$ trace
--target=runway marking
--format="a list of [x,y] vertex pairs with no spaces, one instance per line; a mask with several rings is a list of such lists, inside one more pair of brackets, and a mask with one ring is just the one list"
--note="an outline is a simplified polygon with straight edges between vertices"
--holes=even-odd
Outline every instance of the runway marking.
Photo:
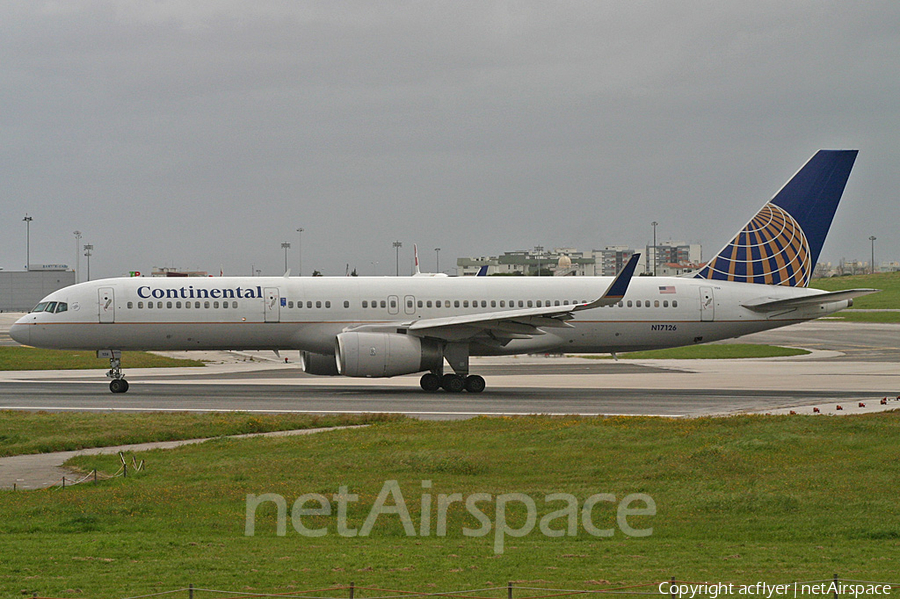
[[685,418],[687,414],[658,414],[593,412],[589,413],[569,412],[518,412],[420,411],[351,410],[307,410],[285,409],[235,409],[213,408],[150,408],[128,407],[65,407],[31,406],[0,406],[0,409],[9,410],[40,411],[97,411],[120,412],[180,412],[219,413],[236,412],[259,413],[325,414],[352,414],[356,415],[373,414],[394,414],[424,416],[541,416],[650,416],[664,418]]

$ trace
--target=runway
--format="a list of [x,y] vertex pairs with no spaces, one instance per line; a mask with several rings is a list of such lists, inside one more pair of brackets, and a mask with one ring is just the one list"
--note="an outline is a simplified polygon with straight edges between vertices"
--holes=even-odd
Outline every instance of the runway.
[[[130,370],[124,365],[131,388],[126,395],[111,395],[102,371],[18,372],[0,374],[0,409],[99,411],[235,411],[327,413],[398,413],[429,419],[467,418],[479,415],[573,414],[582,415],[642,415],[689,417],[753,412],[758,413],[811,412],[814,406],[824,413],[858,413],[900,406],[895,398],[900,394],[900,326],[817,321],[742,338],[741,341],[807,347],[815,351],[811,356],[785,359],[718,360],[595,360],[547,357],[473,358],[471,370],[485,376],[488,386],[483,394],[424,393],[418,388],[418,375],[375,380],[307,376],[295,364],[271,361],[216,364],[201,368]],[[887,407],[879,404],[883,396],[892,398]]]

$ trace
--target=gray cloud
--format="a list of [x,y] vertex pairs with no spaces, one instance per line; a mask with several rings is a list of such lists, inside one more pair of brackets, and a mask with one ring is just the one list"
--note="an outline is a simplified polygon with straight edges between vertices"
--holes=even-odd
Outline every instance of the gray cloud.
[[4,217],[0,223],[0,266],[11,269],[24,265],[24,213],[32,214],[32,262],[74,262],[74,228],[95,246],[92,274],[115,275],[160,264],[248,274],[252,265],[274,275],[283,268],[282,240],[294,244],[290,259],[296,270],[296,228],[303,226],[303,267],[342,275],[346,262],[363,272],[393,273],[393,239],[404,241],[402,264],[408,265],[413,243],[419,243],[425,267],[433,267],[434,247],[441,247],[443,269],[458,255],[482,255],[537,245],[590,247],[648,242],[651,220],[658,220],[660,237],[703,242],[706,255],[715,251],[820,147],[856,147],[862,151],[821,258],[868,258],[868,235],[878,235],[876,259],[900,259],[900,243],[890,234],[900,218],[894,150],[898,133],[900,6],[893,2],[842,3],[830,2],[456,2],[228,2],[206,3],[68,0],[61,2],[11,2],[0,5],[0,119]]

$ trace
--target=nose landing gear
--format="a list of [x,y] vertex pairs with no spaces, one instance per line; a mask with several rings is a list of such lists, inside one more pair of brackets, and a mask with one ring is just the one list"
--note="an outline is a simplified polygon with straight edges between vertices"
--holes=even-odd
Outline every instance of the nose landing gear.
[[105,375],[111,379],[109,386],[110,391],[115,394],[124,393],[128,391],[129,385],[125,379],[121,367],[121,351],[117,350],[97,350],[97,358],[108,358],[110,363],[110,369]]

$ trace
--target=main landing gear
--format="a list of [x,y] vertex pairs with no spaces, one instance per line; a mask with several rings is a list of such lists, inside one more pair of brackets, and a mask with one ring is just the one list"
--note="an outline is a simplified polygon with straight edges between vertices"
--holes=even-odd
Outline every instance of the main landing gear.
[[121,367],[121,352],[118,350],[99,350],[97,353],[98,358],[108,358],[110,363],[110,370],[105,374],[111,379],[109,386],[110,391],[115,394],[124,393],[128,391],[129,385],[125,379]]
[[423,375],[420,380],[420,385],[423,390],[427,392],[435,392],[442,388],[447,391],[453,393],[458,393],[464,390],[473,393],[480,393],[485,389],[486,385],[484,378],[478,375],[472,375],[462,376],[458,374],[447,373],[442,375],[434,372],[430,372]]
[[441,388],[452,393],[458,393],[464,390],[470,393],[481,393],[485,388],[486,384],[483,377],[469,374],[469,349],[468,344],[460,343],[449,343],[444,348],[444,356],[455,372],[444,374],[441,369],[431,371],[423,375],[420,380],[420,387],[427,392],[435,392]]

